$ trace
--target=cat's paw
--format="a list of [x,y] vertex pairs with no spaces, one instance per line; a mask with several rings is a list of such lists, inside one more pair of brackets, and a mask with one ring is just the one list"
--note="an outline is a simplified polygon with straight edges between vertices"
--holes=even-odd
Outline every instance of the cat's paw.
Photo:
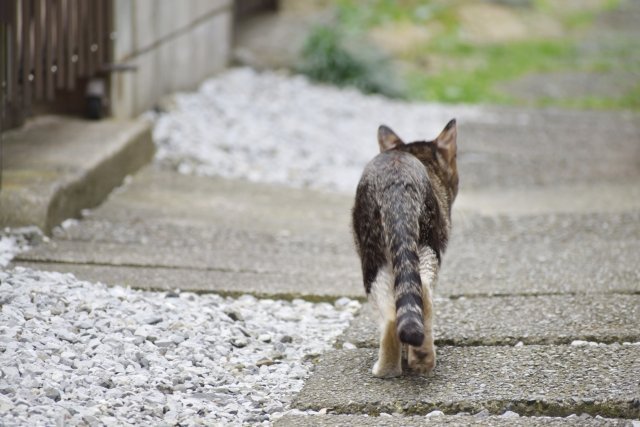
[[435,349],[430,350],[426,350],[421,348],[410,348],[408,355],[408,366],[411,371],[422,375],[426,374],[430,372],[435,368],[436,364],[436,358]]
[[372,368],[372,373],[374,377],[383,378],[391,378],[398,377],[402,375],[402,365],[390,366],[385,366],[381,364],[379,360],[374,364],[373,370]]

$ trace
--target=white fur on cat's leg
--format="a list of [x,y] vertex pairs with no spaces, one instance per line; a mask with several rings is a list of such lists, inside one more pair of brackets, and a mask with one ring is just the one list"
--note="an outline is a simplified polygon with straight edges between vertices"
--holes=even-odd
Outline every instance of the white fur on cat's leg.
[[402,348],[396,330],[396,321],[395,298],[393,290],[393,273],[390,265],[385,265],[379,269],[377,276],[371,287],[370,300],[377,312],[380,318],[380,329],[381,335],[378,359],[373,368],[372,372],[374,376],[386,378],[401,376],[402,372],[401,357]]
[[389,321],[382,327],[378,359],[374,365],[372,372],[374,376],[382,378],[389,378],[401,376],[402,372],[401,356],[402,348],[401,343],[397,335],[395,321]]
[[419,254],[420,260],[420,274],[423,287],[423,316],[425,338],[423,344],[419,347],[409,347],[408,354],[408,362],[409,368],[413,371],[421,374],[425,374],[433,370],[436,365],[436,354],[433,336],[433,312],[432,293],[437,279],[438,267],[437,257],[431,248],[427,247],[422,247]]

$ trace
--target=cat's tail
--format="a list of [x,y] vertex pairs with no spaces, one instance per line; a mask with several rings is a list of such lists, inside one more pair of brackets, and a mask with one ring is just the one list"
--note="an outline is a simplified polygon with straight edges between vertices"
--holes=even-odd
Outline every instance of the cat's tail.
[[418,214],[420,207],[407,188],[397,188],[388,192],[388,198],[382,211],[387,243],[391,257],[394,276],[394,289],[396,313],[396,325],[399,338],[402,343],[408,344],[416,347],[422,345],[424,338],[423,303],[422,284],[419,272],[418,237],[419,230],[418,219]]

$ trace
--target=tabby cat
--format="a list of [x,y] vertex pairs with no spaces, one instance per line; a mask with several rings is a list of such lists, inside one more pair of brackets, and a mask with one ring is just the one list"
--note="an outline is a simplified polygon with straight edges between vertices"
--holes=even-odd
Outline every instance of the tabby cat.
[[436,359],[432,329],[432,295],[451,226],[451,208],[458,191],[456,120],[452,119],[435,140],[405,143],[390,129],[383,125],[378,128],[378,142],[381,153],[368,163],[359,182],[352,214],[354,236],[357,250],[361,260],[364,286],[369,299],[380,314],[381,335],[378,359],[373,368],[373,375],[377,377],[396,377],[402,374],[402,345],[407,345],[407,360],[409,369],[420,374],[429,372],[435,367]]

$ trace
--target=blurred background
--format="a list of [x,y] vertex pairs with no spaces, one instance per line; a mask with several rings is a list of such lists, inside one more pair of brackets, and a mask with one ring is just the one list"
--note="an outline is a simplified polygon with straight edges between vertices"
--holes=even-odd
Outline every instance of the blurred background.
[[514,105],[570,107],[584,109],[640,109],[640,28],[637,24],[640,16],[640,2],[626,0],[454,0],[370,0],[288,1],[279,1],[279,13],[273,16],[259,16],[241,24],[238,29],[234,59],[238,62],[261,68],[287,68],[304,74],[315,80],[338,85],[353,85],[365,92],[373,92],[409,100],[454,103],[484,103]]
[[98,0],[90,3],[73,0],[7,0],[0,3],[0,79],[2,83],[2,125],[5,130],[21,125],[28,116],[53,113],[131,118],[158,105],[163,96],[177,91],[194,90],[205,79],[233,65],[246,65],[259,70],[275,69],[304,74],[313,80],[412,101],[570,107],[580,109],[640,109],[640,28],[640,2],[632,0],[454,0],[366,0],[240,0],[192,1],[177,3],[169,1]]
[[[615,130],[617,143],[635,154],[635,128],[612,119],[640,110],[640,1],[634,0],[365,0],[194,0],[179,2],[167,0],[13,0],[0,2],[0,73],[1,89],[0,152],[0,212],[3,225],[38,224],[45,230],[52,228],[21,208],[13,211],[7,205],[24,206],[23,199],[8,192],[27,187],[24,170],[60,172],[62,158],[65,168],[84,168],[88,162],[61,151],[72,135],[81,149],[91,151],[119,141],[119,133],[143,136],[124,138],[132,146],[142,147],[139,156],[128,155],[130,165],[122,169],[88,205],[96,205],[122,178],[150,160],[184,174],[218,176],[352,193],[365,163],[376,154],[375,129],[384,122],[408,140],[433,138],[450,118],[457,117],[462,128],[474,122],[488,126],[488,133],[471,134],[459,160],[468,180],[464,188],[496,186],[510,174],[532,185],[559,184],[548,168],[555,163],[558,174],[583,183],[596,162],[580,160],[576,154],[586,155],[585,140],[596,136],[592,130],[555,135],[534,119],[538,107],[572,111],[589,110]],[[635,173],[635,159],[622,151],[593,146],[594,159],[619,154],[605,169],[610,176]],[[509,132],[504,114],[509,113],[512,127],[528,124],[532,153],[562,149],[564,154],[538,162],[530,152],[517,157],[515,147],[525,150],[520,128]],[[53,223],[78,214],[79,208],[65,209]],[[562,129],[574,120],[555,115]],[[504,144],[498,149],[490,148],[504,134]],[[37,174],[33,182],[49,181]],[[34,127],[22,126],[34,117]],[[611,138],[612,133],[594,125]],[[580,151],[571,149],[570,139]]]

